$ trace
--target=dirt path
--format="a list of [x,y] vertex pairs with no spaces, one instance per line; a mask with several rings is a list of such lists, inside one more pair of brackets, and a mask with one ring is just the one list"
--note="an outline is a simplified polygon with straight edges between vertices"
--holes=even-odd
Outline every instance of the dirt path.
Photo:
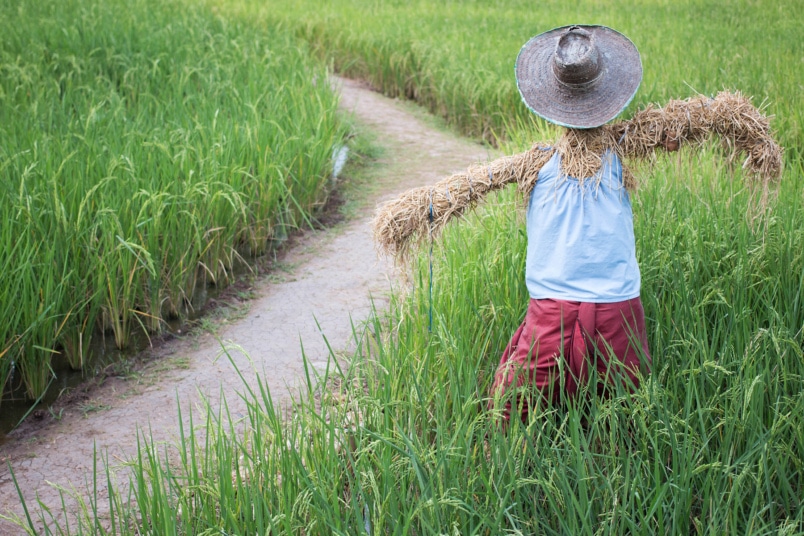
[[[361,216],[328,230],[308,232],[284,258],[285,271],[263,279],[254,286],[255,299],[248,302],[248,313],[223,325],[218,334],[237,366],[251,378],[255,369],[266,381],[276,402],[288,402],[289,388],[303,376],[301,345],[310,363],[325,364],[328,354],[323,335],[334,349],[349,349],[352,322],[358,323],[368,317],[372,296],[377,307],[383,307],[394,278],[392,263],[377,257],[370,235],[369,222],[375,203],[411,187],[431,183],[445,175],[490,156],[485,148],[439,130],[412,112],[410,106],[385,98],[356,82],[340,80],[342,109],[375,135],[387,152],[376,171],[378,188],[360,212]],[[155,440],[173,441],[178,428],[177,405],[180,400],[183,415],[198,404],[200,392],[216,404],[223,389],[232,415],[241,415],[244,409],[235,393],[244,388],[227,357],[221,357],[221,345],[211,334],[197,338],[179,339],[160,349],[160,363],[145,382],[115,382],[92,393],[89,404],[66,410],[59,420],[14,436],[0,448],[0,513],[23,515],[6,461],[10,462],[25,497],[32,505],[36,496],[56,511],[60,498],[50,483],[83,491],[93,468],[93,451],[103,452],[112,465],[131,458],[135,454],[137,430],[150,430]],[[0,535],[17,534],[19,530],[0,519]],[[106,489],[99,489],[99,497],[106,498]]]

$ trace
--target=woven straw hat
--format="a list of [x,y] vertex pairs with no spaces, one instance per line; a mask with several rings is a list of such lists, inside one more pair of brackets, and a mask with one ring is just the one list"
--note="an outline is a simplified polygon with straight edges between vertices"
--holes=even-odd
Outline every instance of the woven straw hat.
[[550,122],[570,128],[594,128],[602,125],[619,115],[634,97],[642,78],[642,68],[639,53],[634,44],[623,35],[605,26],[590,25],[582,26],[576,25],[557,28],[533,37],[522,48],[516,60],[515,72],[518,90],[529,109]]

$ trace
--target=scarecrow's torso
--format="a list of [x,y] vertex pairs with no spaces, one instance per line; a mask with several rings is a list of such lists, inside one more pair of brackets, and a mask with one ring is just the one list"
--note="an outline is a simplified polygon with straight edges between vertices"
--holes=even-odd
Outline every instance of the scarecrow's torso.
[[600,167],[596,175],[581,181],[564,175],[561,170],[561,156],[557,150],[540,171],[539,177],[531,193],[527,217],[528,244],[526,266],[526,283],[531,298],[540,299],[546,298],[603,303],[627,300],[640,295],[640,273],[636,258],[632,210],[629,193],[623,184],[623,168],[620,160],[611,150],[604,153]]

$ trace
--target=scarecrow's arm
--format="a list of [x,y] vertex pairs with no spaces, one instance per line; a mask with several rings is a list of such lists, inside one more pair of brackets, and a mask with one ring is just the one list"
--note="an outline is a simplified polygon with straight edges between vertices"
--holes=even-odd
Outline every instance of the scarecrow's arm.
[[530,191],[538,177],[538,172],[554,153],[551,147],[537,143],[531,150],[522,153],[497,159],[489,163],[474,165],[465,172],[452,175],[431,186],[420,187],[408,191],[396,199],[386,203],[378,208],[373,223],[374,238],[380,250],[389,255],[404,255],[412,243],[418,242],[439,231],[452,217],[458,217],[474,206],[491,191],[500,189],[511,183],[517,183],[520,190],[526,192]]
[[657,148],[674,151],[684,144],[699,144],[716,134],[732,152],[732,157],[742,153],[746,155],[743,167],[753,172],[765,185],[778,179],[781,173],[782,159],[782,150],[775,142],[770,131],[769,118],[752,105],[750,100],[738,93],[721,92],[713,99],[701,96],[685,100],[672,100],[663,109],[650,107],[638,112],[631,119],[612,124],[614,139],[618,141],[621,155],[632,159],[647,159],[653,156]]

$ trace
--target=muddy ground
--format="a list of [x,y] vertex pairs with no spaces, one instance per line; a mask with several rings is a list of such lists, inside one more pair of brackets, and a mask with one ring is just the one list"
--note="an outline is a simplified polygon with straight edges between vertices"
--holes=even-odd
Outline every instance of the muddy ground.
[[[209,330],[198,329],[192,334],[160,343],[129,371],[117,371],[99,385],[74,391],[58,413],[41,412],[10,434],[0,450],[0,515],[24,515],[7,465],[11,466],[24,496],[32,505],[37,497],[56,512],[61,502],[54,485],[83,491],[92,474],[94,452],[100,453],[116,468],[135,454],[138,431],[147,431],[155,440],[171,442],[177,438],[179,404],[185,419],[193,407],[196,415],[203,415],[198,405],[202,394],[215,406],[224,392],[232,417],[242,416],[244,408],[236,393],[245,389],[234,365],[244,373],[250,384],[258,373],[266,382],[276,403],[286,405],[303,375],[302,349],[313,366],[325,366],[328,357],[327,342],[339,353],[349,353],[353,327],[368,317],[372,306],[385,307],[390,289],[400,281],[391,261],[377,256],[370,234],[370,221],[376,204],[412,187],[429,184],[450,173],[492,156],[484,146],[452,135],[410,104],[388,99],[355,81],[335,80],[341,93],[341,108],[384,147],[382,158],[368,170],[369,182],[347,220],[325,229],[307,232],[286,249],[271,271],[252,283],[228,293],[226,303],[208,320]],[[0,535],[22,534],[22,530],[0,519]],[[99,498],[107,497],[102,480]]]

